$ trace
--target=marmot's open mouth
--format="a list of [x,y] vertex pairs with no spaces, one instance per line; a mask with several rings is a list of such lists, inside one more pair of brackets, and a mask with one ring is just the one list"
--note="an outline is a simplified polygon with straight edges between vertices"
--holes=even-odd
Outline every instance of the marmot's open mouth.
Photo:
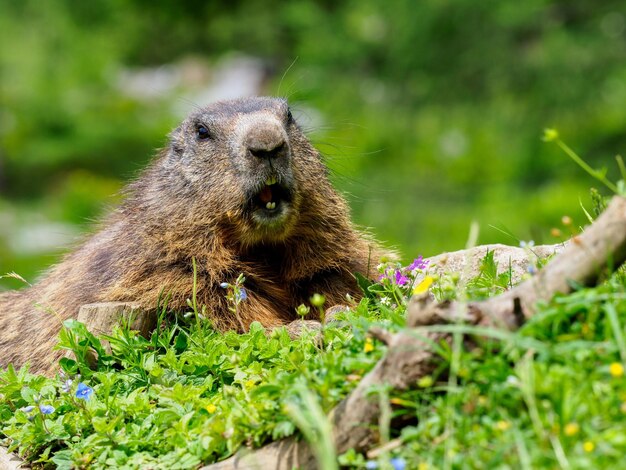
[[259,191],[253,198],[253,210],[257,211],[261,211],[268,216],[277,215],[282,212],[283,206],[291,202],[292,198],[291,191],[285,186],[277,182],[276,177],[269,177]]

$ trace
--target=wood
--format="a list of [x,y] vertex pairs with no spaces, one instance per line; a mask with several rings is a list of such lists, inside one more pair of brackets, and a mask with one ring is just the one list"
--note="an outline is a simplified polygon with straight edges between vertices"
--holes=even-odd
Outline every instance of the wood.
[[[156,325],[157,319],[157,315],[156,311],[149,311],[142,309],[138,303],[124,302],[105,302],[99,303],[86,304],[80,307],[77,320],[85,324],[88,330],[95,335],[110,335],[116,325],[131,321],[131,329],[138,331],[141,336],[149,338]],[[95,367],[97,363],[96,351],[90,350],[86,358],[91,367]],[[111,351],[110,345],[107,340],[100,341],[109,355]]]
[[[353,448],[360,452],[377,444],[378,437],[374,429],[379,415],[378,400],[366,396],[373,385],[388,384],[399,391],[410,388],[421,378],[432,373],[438,365],[437,357],[433,347],[442,341],[450,341],[450,334],[429,331],[428,325],[461,321],[470,324],[502,327],[514,330],[535,313],[535,304],[541,300],[548,300],[557,293],[571,292],[571,282],[586,285],[592,285],[602,279],[607,267],[615,269],[626,261],[626,199],[616,196],[601,216],[582,234],[573,238],[554,259],[535,276],[500,296],[484,301],[467,304],[452,302],[438,305],[427,297],[412,299],[407,312],[408,329],[396,334],[374,330],[373,334],[388,343],[388,351],[371,372],[366,375],[354,391],[330,413],[337,454]],[[205,470],[268,468],[287,469],[296,466],[306,470],[316,468],[316,463],[306,443],[291,437],[251,452],[247,450],[222,462],[204,467]]]
[[107,302],[103,303],[94,303],[81,306],[77,318],[77,320],[85,324],[90,332],[96,335],[109,335],[117,324],[128,321],[132,319],[131,329],[136,330],[144,337],[149,337],[152,331],[155,329],[157,320],[155,311],[149,311],[142,309],[138,303],[126,302]]

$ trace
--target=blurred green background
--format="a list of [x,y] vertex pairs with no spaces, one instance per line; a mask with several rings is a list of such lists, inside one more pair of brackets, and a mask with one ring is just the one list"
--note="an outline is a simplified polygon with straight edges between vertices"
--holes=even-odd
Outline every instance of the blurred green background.
[[[148,162],[155,148],[165,145],[167,132],[192,108],[217,99],[253,94],[283,95],[290,99],[303,126],[329,162],[336,185],[348,196],[357,223],[371,228],[376,237],[399,249],[405,259],[463,248],[471,220],[480,222],[480,243],[502,242],[516,244],[520,239],[551,243],[550,230],[567,213],[578,224],[585,222],[579,203],[589,206],[588,188],[595,184],[558,149],[541,141],[542,128],[552,126],[595,167],[615,168],[613,157],[626,148],[626,1],[556,1],[392,0],[312,1],[249,0],[165,2],[141,0],[0,0],[0,273],[15,271],[32,281],[85,231],[93,220],[118,201],[117,191]],[[0,288],[16,287],[20,283],[2,279]]]

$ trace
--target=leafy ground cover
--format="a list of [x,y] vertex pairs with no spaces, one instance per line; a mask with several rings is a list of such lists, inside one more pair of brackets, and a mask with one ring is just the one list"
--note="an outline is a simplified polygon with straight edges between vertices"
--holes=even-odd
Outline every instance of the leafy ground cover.
[[[367,456],[352,451],[336,457],[324,439],[326,413],[353,389],[384,353],[384,346],[368,337],[367,330],[375,324],[394,331],[403,327],[407,295],[430,288],[439,298],[459,297],[480,298],[499,293],[511,285],[506,266],[497,266],[488,255],[477,277],[461,288],[456,275],[428,276],[428,268],[419,259],[409,267],[381,266],[381,281],[366,288],[368,295],[335,322],[327,324],[320,339],[313,330],[293,341],[283,328],[269,333],[256,323],[247,334],[216,333],[195,309],[170,319],[163,310],[159,328],[146,340],[122,325],[107,337],[95,337],[76,321],[67,322],[60,336],[60,346],[74,352],[75,359],[62,359],[57,377],[47,378],[9,367],[0,374],[0,441],[41,468],[192,468],[227,457],[243,446],[253,447],[302,431],[318,450],[325,467],[372,468],[604,468],[620,462],[626,450],[626,383],[625,376],[626,275],[622,269],[597,288],[580,288],[570,295],[557,297],[540,308],[539,314],[515,334],[450,325],[458,340],[450,347],[440,345],[441,367],[438,373],[421,380],[414,390],[400,393],[381,387],[372,391],[372,399],[380,400],[382,408],[379,424],[380,446]],[[245,286],[226,291],[233,301],[245,301]],[[468,348],[460,341],[461,333],[469,334],[476,347]],[[89,361],[90,348],[98,353],[97,365]]]

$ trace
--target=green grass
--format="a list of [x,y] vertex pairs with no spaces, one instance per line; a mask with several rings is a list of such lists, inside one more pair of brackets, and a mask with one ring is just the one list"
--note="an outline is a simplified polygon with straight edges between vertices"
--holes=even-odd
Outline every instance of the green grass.
[[[386,278],[368,288],[368,296],[344,317],[348,326],[330,323],[324,330],[324,343],[315,340],[313,331],[294,341],[281,329],[268,334],[256,323],[247,334],[217,333],[194,312],[169,319],[164,314],[150,339],[144,339],[122,325],[108,337],[111,353],[78,322],[68,321],[60,336],[60,346],[73,350],[77,360],[63,359],[60,365],[64,375],[46,378],[10,368],[0,372],[0,435],[5,445],[43,468],[192,468],[230,456],[242,446],[259,446],[299,430],[312,442],[326,469],[336,465],[324,414],[346,396],[384,353],[384,346],[366,337],[367,328],[375,324],[394,331],[403,327],[406,297],[415,281],[411,275],[403,287]],[[383,387],[373,390],[373,398],[381,401],[380,451],[375,454],[378,468],[395,468],[402,458],[409,468],[603,468],[620,463],[626,449],[626,383],[622,365],[625,359],[624,328],[626,321],[626,276],[622,270],[600,286],[557,297],[539,308],[539,313],[518,332],[512,333],[456,325],[436,327],[471,335],[478,347],[469,350],[460,343],[442,349],[439,373],[421,380],[413,390],[400,393]],[[479,276],[467,285],[467,295],[478,298],[499,293],[507,284],[506,267],[498,267],[487,257]],[[440,296],[452,297],[460,292],[454,276],[443,276],[431,288]],[[352,451],[338,457],[339,464],[364,469],[368,458]],[[86,400],[75,396],[79,382],[94,389]],[[97,364],[88,365],[87,352],[91,348],[99,352]],[[51,406],[55,411],[45,416],[37,406]],[[73,379],[68,392],[63,389],[67,378]]]

